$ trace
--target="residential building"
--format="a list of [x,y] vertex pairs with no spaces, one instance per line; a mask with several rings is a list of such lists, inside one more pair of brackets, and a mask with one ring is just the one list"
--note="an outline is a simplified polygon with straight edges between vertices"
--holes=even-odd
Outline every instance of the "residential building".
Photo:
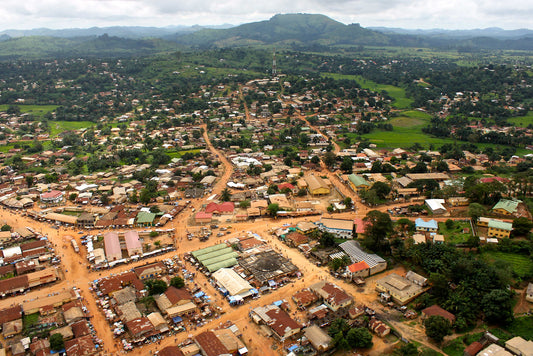
[[342,308],[349,306],[353,302],[353,298],[349,295],[340,287],[330,282],[325,281],[321,281],[310,286],[311,290],[313,290],[319,297],[323,299],[324,304],[333,311],[337,311]]
[[494,219],[490,219],[488,223],[488,237],[495,237],[501,239],[505,238],[509,238],[512,230],[512,223],[510,223]]
[[525,299],[530,302],[533,302],[533,283],[530,282],[528,285],[526,292],[526,296]]
[[315,196],[318,195],[326,195],[330,194],[330,188],[325,181],[321,177],[314,175],[309,175],[304,178],[304,179],[307,185],[307,188],[310,194]]
[[339,246],[350,258],[353,263],[364,261],[366,262],[370,269],[369,274],[372,275],[383,271],[387,268],[387,264],[386,260],[375,254],[370,254],[365,252],[359,247],[358,242],[352,240],[341,243]]
[[519,200],[515,200],[501,199],[492,209],[492,211],[498,214],[505,215],[514,215],[516,214],[518,210],[518,205],[523,202]]
[[391,273],[376,282],[376,289],[378,292],[385,293],[389,294],[395,302],[401,305],[404,305],[408,303],[424,292],[424,288],[395,273]]
[[529,340],[526,340],[519,336],[517,336],[505,342],[505,348],[515,355],[522,356],[529,356],[533,355],[533,341]]
[[450,322],[451,325],[453,325],[456,319],[455,315],[449,312],[437,305],[433,305],[431,306],[426,308],[422,310],[422,318],[424,319],[428,318],[432,316],[440,316],[446,319]]
[[104,235],[104,246],[105,250],[106,258],[108,262],[114,261],[122,259],[122,254],[118,234],[114,232],[106,232]]
[[348,180],[349,184],[354,191],[358,191],[370,189],[371,185],[364,177],[354,174],[351,174],[348,176]]
[[415,219],[415,225],[416,231],[427,232],[437,232],[438,230],[438,222],[432,219],[428,221],[426,221],[420,218]]
[[445,214],[448,210],[444,207],[445,201],[444,199],[426,199],[425,202],[428,207],[433,214]]
[[353,239],[355,227],[353,220],[347,219],[320,218],[322,219],[318,223],[319,230],[328,232],[338,236],[339,237],[349,239]]

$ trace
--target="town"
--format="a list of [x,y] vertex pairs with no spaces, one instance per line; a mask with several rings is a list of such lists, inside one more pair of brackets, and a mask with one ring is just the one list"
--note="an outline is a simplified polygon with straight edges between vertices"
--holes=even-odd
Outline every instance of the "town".
[[[79,59],[35,62],[38,68],[51,74],[46,80],[27,63],[2,64],[1,91],[0,122],[0,226],[0,323],[3,339],[0,355],[148,355],[321,355],[325,354],[398,355],[528,355],[532,353],[533,267],[532,260],[533,149],[531,116],[525,116],[531,108],[531,67],[523,65],[461,69],[483,77],[499,71],[512,89],[483,88],[483,93],[451,79],[450,92],[440,93],[436,76],[412,80],[411,99],[360,85],[359,71],[368,71],[369,82],[384,70],[394,78],[412,60],[325,58],[287,52],[278,62],[287,61],[286,67],[274,65],[269,75],[235,69],[237,50],[220,51],[217,58],[188,57],[165,59],[165,66],[138,59],[111,60]],[[288,66],[299,62],[320,67],[321,75],[289,74]],[[263,51],[246,55],[270,56]]]

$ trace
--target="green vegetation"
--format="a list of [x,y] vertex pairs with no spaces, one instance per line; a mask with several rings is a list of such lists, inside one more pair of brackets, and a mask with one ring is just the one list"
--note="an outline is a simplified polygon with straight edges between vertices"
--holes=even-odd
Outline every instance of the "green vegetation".
[[475,333],[473,334],[468,334],[460,336],[446,343],[446,344],[442,349],[447,355],[452,356],[463,356],[464,349],[473,342],[479,340],[484,333]]
[[413,102],[413,100],[407,97],[405,89],[396,86],[390,85],[380,84],[368,79],[358,75],[351,75],[332,73],[323,73],[324,76],[328,76],[337,79],[341,79],[356,80],[360,84],[362,88],[369,89],[378,92],[386,91],[389,96],[393,98],[393,107],[400,109],[405,109],[410,107]]
[[511,333],[514,336],[520,336],[527,340],[533,340],[533,316],[526,316],[517,318],[508,326],[507,331]]
[[497,251],[484,251],[482,257],[486,260],[491,262],[500,261],[504,261],[510,264],[512,270],[518,277],[522,277],[531,276],[533,267],[533,262],[529,256],[512,253]]
[[[16,105],[20,110],[21,113],[28,113],[34,115],[38,117],[43,117],[44,115],[53,111],[59,106],[55,105],[35,105],[19,104],[21,105]],[[10,106],[5,104],[4,105],[0,105],[0,112],[2,112],[7,111]]]
[[443,235],[446,242],[456,244],[461,243],[465,243],[472,234],[470,233],[463,233],[464,228],[470,231],[471,227],[469,222],[461,221],[454,221],[452,226],[448,228],[447,224],[440,222],[439,225],[439,233]]
[[526,114],[528,115],[522,116],[514,117],[507,119],[507,122],[519,127],[529,127],[533,126],[533,111],[532,113],[531,111]]
[[194,154],[198,154],[200,151],[200,149],[191,149],[193,150],[174,151],[167,151],[164,153],[171,157],[171,159],[174,158],[180,158],[187,153]]
[[85,121],[55,121],[49,123],[50,131],[51,136],[55,136],[66,131],[77,130],[85,128],[89,128],[95,126],[95,122]]

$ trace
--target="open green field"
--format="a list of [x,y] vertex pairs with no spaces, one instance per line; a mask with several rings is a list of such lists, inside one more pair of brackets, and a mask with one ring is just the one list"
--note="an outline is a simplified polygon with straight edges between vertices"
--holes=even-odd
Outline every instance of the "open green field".
[[190,153],[195,154],[200,152],[200,149],[192,149],[192,150],[174,151],[167,151],[166,154],[172,158],[180,158],[186,153]]
[[404,109],[409,108],[412,103],[412,99],[406,97],[405,89],[395,86],[391,85],[379,84],[373,81],[366,79],[361,76],[355,75],[348,75],[333,73],[323,73],[323,75],[331,77],[335,79],[344,79],[355,80],[360,84],[362,88],[369,89],[377,92],[386,91],[393,99],[393,106],[400,109]]
[[49,123],[50,130],[51,132],[51,136],[55,136],[63,132],[73,130],[77,130],[91,127],[97,125],[93,122],[89,121],[54,121]]
[[454,225],[451,229],[447,229],[444,222],[439,222],[439,233],[443,235],[447,243],[457,244],[466,242],[471,235],[471,233],[463,233],[463,229],[467,228],[470,230],[471,226],[470,226],[469,222],[459,221],[454,221]]
[[[41,117],[46,113],[54,111],[58,106],[54,105],[28,105],[23,104],[19,105],[13,105],[19,107],[21,112],[24,113],[28,113]],[[9,110],[7,109],[12,105],[0,105],[0,112],[5,111]]]
[[514,273],[520,277],[530,276],[533,269],[533,264],[532,260],[528,256],[516,254],[497,251],[487,251],[483,253],[482,257],[487,260],[493,262],[497,260],[507,261],[511,266]]
[[528,127],[528,125],[533,125],[533,112],[530,111],[524,116],[509,118],[507,121],[518,127]]

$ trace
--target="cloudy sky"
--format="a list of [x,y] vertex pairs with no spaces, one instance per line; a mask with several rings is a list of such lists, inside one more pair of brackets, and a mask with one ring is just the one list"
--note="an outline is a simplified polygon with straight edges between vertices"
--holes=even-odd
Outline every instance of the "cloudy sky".
[[0,17],[0,30],[11,29],[29,29],[41,27],[54,28],[81,28],[125,25],[148,26],[203,25],[240,24],[249,22],[265,20],[278,13],[305,13],[324,14],[345,24],[358,23],[365,27],[372,26],[400,27],[409,29],[424,28],[471,29],[475,28],[498,27],[506,29],[533,28],[533,1],[529,0],[337,0],[272,0],[266,1],[256,0],[69,0],[1,0]]

